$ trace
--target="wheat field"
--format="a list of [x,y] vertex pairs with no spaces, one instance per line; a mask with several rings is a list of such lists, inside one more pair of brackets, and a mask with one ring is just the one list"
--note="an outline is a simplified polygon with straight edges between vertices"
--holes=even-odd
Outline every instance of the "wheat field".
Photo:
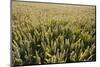
[[13,1],[12,4],[12,18],[11,22],[12,30],[12,65],[28,65],[45,64],[64,63],[82,62],[91,61],[96,61],[96,14],[95,16],[96,8],[94,5],[89,6],[83,5],[72,5],[58,4],[40,3],[34,3]]

